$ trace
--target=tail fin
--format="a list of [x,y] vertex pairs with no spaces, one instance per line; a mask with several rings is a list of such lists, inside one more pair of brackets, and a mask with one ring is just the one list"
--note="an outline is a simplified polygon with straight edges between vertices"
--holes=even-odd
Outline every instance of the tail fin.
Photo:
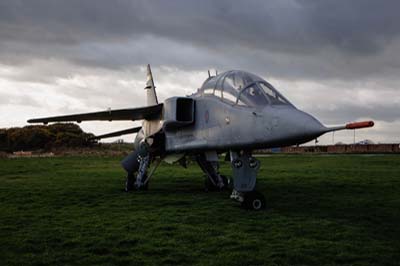
[[154,84],[153,78],[150,66],[148,63],[147,68],[147,80],[145,90],[147,90],[147,96],[146,94],[147,100],[147,106],[157,105],[158,103],[157,97]]

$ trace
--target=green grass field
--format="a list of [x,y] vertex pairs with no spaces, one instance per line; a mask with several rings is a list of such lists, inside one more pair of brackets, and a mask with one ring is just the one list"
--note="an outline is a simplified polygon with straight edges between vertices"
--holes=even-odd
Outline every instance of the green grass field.
[[[239,204],[228,199],[229,192],[204,192],[202,172],[194,163],[187,170],[177,166],[161,165],[151,182],[149,192],[123,193],[124,173],[118,164],[121,158],[101,157],[85,157],[0,159],[0,265],[400,265],[400,155],[372,156],[290,156],[276,155],[261,158],[262,164],[257,187],[267,198],[267,209],[261,212],[245,211]],[[229,164],[223,163],[222,172],[230,176]]]

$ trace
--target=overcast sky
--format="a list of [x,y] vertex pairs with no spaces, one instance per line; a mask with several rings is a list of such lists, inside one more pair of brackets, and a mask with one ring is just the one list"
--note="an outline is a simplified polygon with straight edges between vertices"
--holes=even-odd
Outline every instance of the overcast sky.
[[[0,0],[0,127],[24,126],[28,118],[102,110],[110,108],[138,107],[144,104],[145,67],[148,62],[152,65],[158,95],[161,100],[173,95],[186,95],[197,89],[206,77],[208,69],[216,69],[220,72],[232,69],[246,70],[259,75],[271,83],[299,108],[313,115],[326,125],[335,125],[357,120],[372,119],[377,123],[374,129],[357,130],[357,140],[370,139],[376,142],[400,142],[400,118],[400,1],[381,0],[323,1],[294,0],[258,1],[187,1],[139,1],[25,0]],[[86,122],[81,124],[83,129],[97,134],[131,127],[133,122]],[[353,142],[353,132],[337,132],[334,141]],[[332,144],[332,134],[320,138],[321,143]]]

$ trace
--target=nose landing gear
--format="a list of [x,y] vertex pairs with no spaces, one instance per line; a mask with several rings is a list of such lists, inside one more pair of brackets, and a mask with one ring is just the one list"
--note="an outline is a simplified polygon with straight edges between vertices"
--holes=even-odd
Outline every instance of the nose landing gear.
[[239,153],[231,151],[230,155],[233,174],[233,186],[234,188],[231,195],[231,198],[241,203],[244,208],[254,210],[260,210],[265,209],[266,203],[265,198],[260,192],[253,190],[255,189],[256,181],[257,174],[260,167],[260,162],[256,158],[252,157],[250,152],[244,152],[240,155]]

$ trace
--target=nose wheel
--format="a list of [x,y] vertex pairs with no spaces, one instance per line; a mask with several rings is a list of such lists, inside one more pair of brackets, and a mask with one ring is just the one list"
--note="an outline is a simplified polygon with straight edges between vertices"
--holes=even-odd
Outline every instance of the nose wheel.
[[266,205],[266,201],[264,195],[257,191],[252,191],[244,194],[242,205],[245,209],[254,210],[258,211],[259,210],[265,209]]
[[258,211],[266,208],[266,201],[264,196],[259,192],[255,190],[256,180],[257,174],[260,167],[260,162],[256,158],[252,157],[250,152],[237,153],[231,151],[230,155],[231,159],[231,163],[233,174],[234,179],[233,186],[233,191],[230,197],[235,200],[240,202],[245,209],[254,210]]

